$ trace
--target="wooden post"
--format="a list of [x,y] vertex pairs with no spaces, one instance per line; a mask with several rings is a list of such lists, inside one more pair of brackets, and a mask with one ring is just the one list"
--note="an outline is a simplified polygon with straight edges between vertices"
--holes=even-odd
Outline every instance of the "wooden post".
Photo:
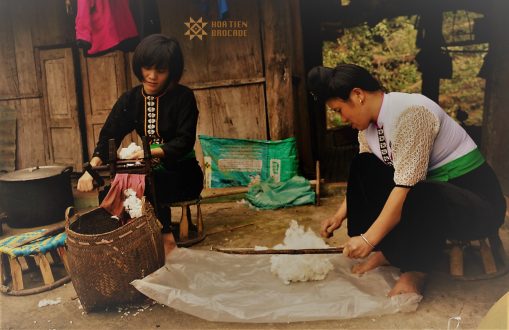
[[502,243],[498,235],[499,234],[497,234],[490,237],[489,238],[489,242],[493,252],[500,261],[501,262],[507,267],[509,264],[508,259],[506,254]]
[[30,256],[26,258],[26,263],[27,261],[29,271],[34,271],[38,269],[38,266],[35,261],[33,255]]
[[57,250],[60,257],[62,261],[67,272],[69,273],[69,266],[67,257],[65,247],[58,247]]
[[426,7],[426,10],[421,14],[422,26],[417,42],[417,46],[421,48],[422,55],[419,64],[422,75],[422,87],[421,85],[422,94],[425,95],[436,102],[438,102],[439,94],[440,78],[443,77],[444,72],[432,68],[431,62],[432,64],[434,55],[440,54],[443,40],[442,33],[442,11],[437,7]]
[[39,260],[39,268],[40,268],[44,283],[47,284],[51,284],[55,282],[50,265],[48,260],[44,254],[38,254],[35,258]]
[[117,151],[115,139],[109,139],[108,142],[108,158],[110,169],[110,174],[112,181],[116,173],[117,152]]
[[497,268],[493,256],[491,249],[487,244],[485,240],[486,239],[481,239],[480,241],[479,239],[480,247],[480,251],[484,267],[485,273],[488,274],[492,274],[497,272]]
[[18,260],[20,264],[22,271],[24,271],[28,270],[29,266],[28,267],[27,261],[24,256],[20,256],[19,258],[18,256]]
[[294,94],[295,134],[297,141],[300,165],[306,177],[310,177],[313,172],[313,158],[311,146],[312,142],[311,132],[310,115],[308,108],[308,94],[306,86],[307,72],[305,68],[304,59],[303,27],[302,29],[300,0],[288,0],[290,8],[290,20],[293,42],[292,48],[293,52],[293,59],[292,63],[293,67],[292,78],[292,82]]
[[[503,191],[505,195],[509,195],[509,153],[501,151],[506,150],[509,139],[509,132],[507,129],[507,123],[509,120],[509,113],[506,109],[506,106],[509,102],[509,93],[507,93],[507,87],[509,84],[509,34],[498,27],[507,22],[507,12],[509,12],[509,2],[505,1],[499,1],[494,5],[486,6],[487,11],[485,17],[489,27],[488,29],[490,36],[489,50],[489,60],[487,70],[482,125],[482,135],[481,150],[487,161],[496,173]],[[486,62],[488,57],[485,57]]]
[[289,3],[285,1],[261,0],[261,10],[263,22],[262,31],[263,53],[265,70],[268,129],[271,140],[277,140],[294,136],[294,104],[292,80],[293,73],[292,62],[292,34],[290,30],[290,10]]
[[17,291],[22,290],[23,290],[24,286],[23,285],[22,270],[17,258],[9,258],[9,263],[11,271],[12,281],[13,290]]
[[453,244],[453,245],[450,252],[450,274],[453,276],[462,276],[464,275],[463,254],[462,247],[454,243]]
[[0,253],[0,285],[4,285],[5,281],[5,274],[6,270],[4,264],[4,257],[3,253]]
[[53,258],[50,253],[51,252],[47,252],[45,255],[50,265],[53,265],[55,263]]
[[182,212],[179,229],[180,234],[179,237],[179,241],[184,241],[188,239],[189,225],[189,221],[188,214],[187,210],[189,206],[185,205],[185,207],[183,204],[182,208]]
[[321,181],[320,168],[320,162],[318,159],[316,162],[316,182],[315,191],[316,195],[315,204],[316,206],[320,206],[320,185]]
[[201,237],[201,236],[203,232],[203,222],[201,208],[200,202],[199,201],[196,205],[197,211],[197,237]]

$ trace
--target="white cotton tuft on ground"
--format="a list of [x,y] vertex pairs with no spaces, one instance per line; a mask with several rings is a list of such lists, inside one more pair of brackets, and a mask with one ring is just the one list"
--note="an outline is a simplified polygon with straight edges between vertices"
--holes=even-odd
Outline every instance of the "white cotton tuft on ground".
[[131,156],[136,152],[141,150],[143,149],[134,142],[133,142],[126,148],[122,148],[119,153],[119,158],[122,159],[130,159]]
[[129,214],[131,218],[135,218],[143,216],[142,215],[142,200],[137,197],[136,193],[133,189],[129,188],[123,191],[126,198],[124,201],[123,205],[125,209]]
[[52,305],[60,304],[61,303],[61,299],[59,296],[58,298],[54,300],[50,299],[43,299],[38,302],[38,306],[39,308],[47,306]]
[[[271,271],[281,279],[286,284],[293,282],[302,281],[321,280],[325,279],[329,271],[333,270],[333,266],[330,260],[330,256],[325,255],[313,254],[306,255],[276,255],[271,257]],[[291,220],[289,229],[287,229],[283,243],[274,246],[274,249],[315,249],[330,247],[325,242],[310,229],[306,231],[303,226],[299,226],[295,220]]]

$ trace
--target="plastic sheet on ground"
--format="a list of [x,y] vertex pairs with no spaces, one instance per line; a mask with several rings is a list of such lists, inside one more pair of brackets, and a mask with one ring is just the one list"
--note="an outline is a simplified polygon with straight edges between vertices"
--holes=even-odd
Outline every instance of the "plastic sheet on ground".
[[414,311],[422,297],[416,294],[405,294],[390,298],[386,296],[398,277],[398,271],[391,267],[381,267],[361,276],[350,274],[351,266],[356,262],[341,255],[330,256],[334,268],[323,281],[301,282],[286,285],[270,271],[270,255],[232,255],[215,252],[184,249],[176,249],[166,258],[166,265],[143,279],[131,282],[140,292],[162,304],[209,321],[262,323],[267,322],[288,322],[341,319]]

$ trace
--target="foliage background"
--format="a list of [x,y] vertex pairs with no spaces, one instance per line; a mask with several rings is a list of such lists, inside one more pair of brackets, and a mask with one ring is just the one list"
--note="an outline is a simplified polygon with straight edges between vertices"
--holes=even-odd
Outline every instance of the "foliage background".
[[[418,16],[385,19],[371,28],[366,24],[343,30],[341,36],[334,42],[325,42],[323,46],[323,62],[325,66],[333,67],[340,63],[355,63],[373,72],[388,92],[393,91],[416,93],[421,91],[421,74],[418,70],[415,57],[419,50],[415,45],[417,33],[415,26]],[[463,11],[444,13],[443,28],[443,34],[447,49],[452,58],[453,70],[452,79],[442,79],[440,85],[439,104],[455,119],[458,113],[469,114],[465,124],[478,126],[482,125],[482,114],[485,84],[484,79],[476,77],[482,65],[484,56],[488,49],[487,44],[475,44],[473,29],[473,22],[483,16]],[[339,115],[327,109],[327,128],[334,128],[342,125]]]

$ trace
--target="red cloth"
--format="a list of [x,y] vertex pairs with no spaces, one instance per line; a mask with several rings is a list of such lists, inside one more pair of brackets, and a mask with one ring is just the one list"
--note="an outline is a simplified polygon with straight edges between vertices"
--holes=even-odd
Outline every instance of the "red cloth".
[[108,193],[102,202],[100,206],[113,215],[120,216],[123,211],[123,203],[126,198],[124,194],[124,190],[131,188],[136,192],[136,196],[141,199],[144,194],[145,186],[145,174],[127,174],[116,174],[112,183],[111,182],[111,187]]
[[87,51],[90,55],[105,51],[114,47],[124,40],[138,36],[136,26],[129,7],[129,0],[78,0],[77,4],[76,29],[76,39],[91,44],[91,48]]

